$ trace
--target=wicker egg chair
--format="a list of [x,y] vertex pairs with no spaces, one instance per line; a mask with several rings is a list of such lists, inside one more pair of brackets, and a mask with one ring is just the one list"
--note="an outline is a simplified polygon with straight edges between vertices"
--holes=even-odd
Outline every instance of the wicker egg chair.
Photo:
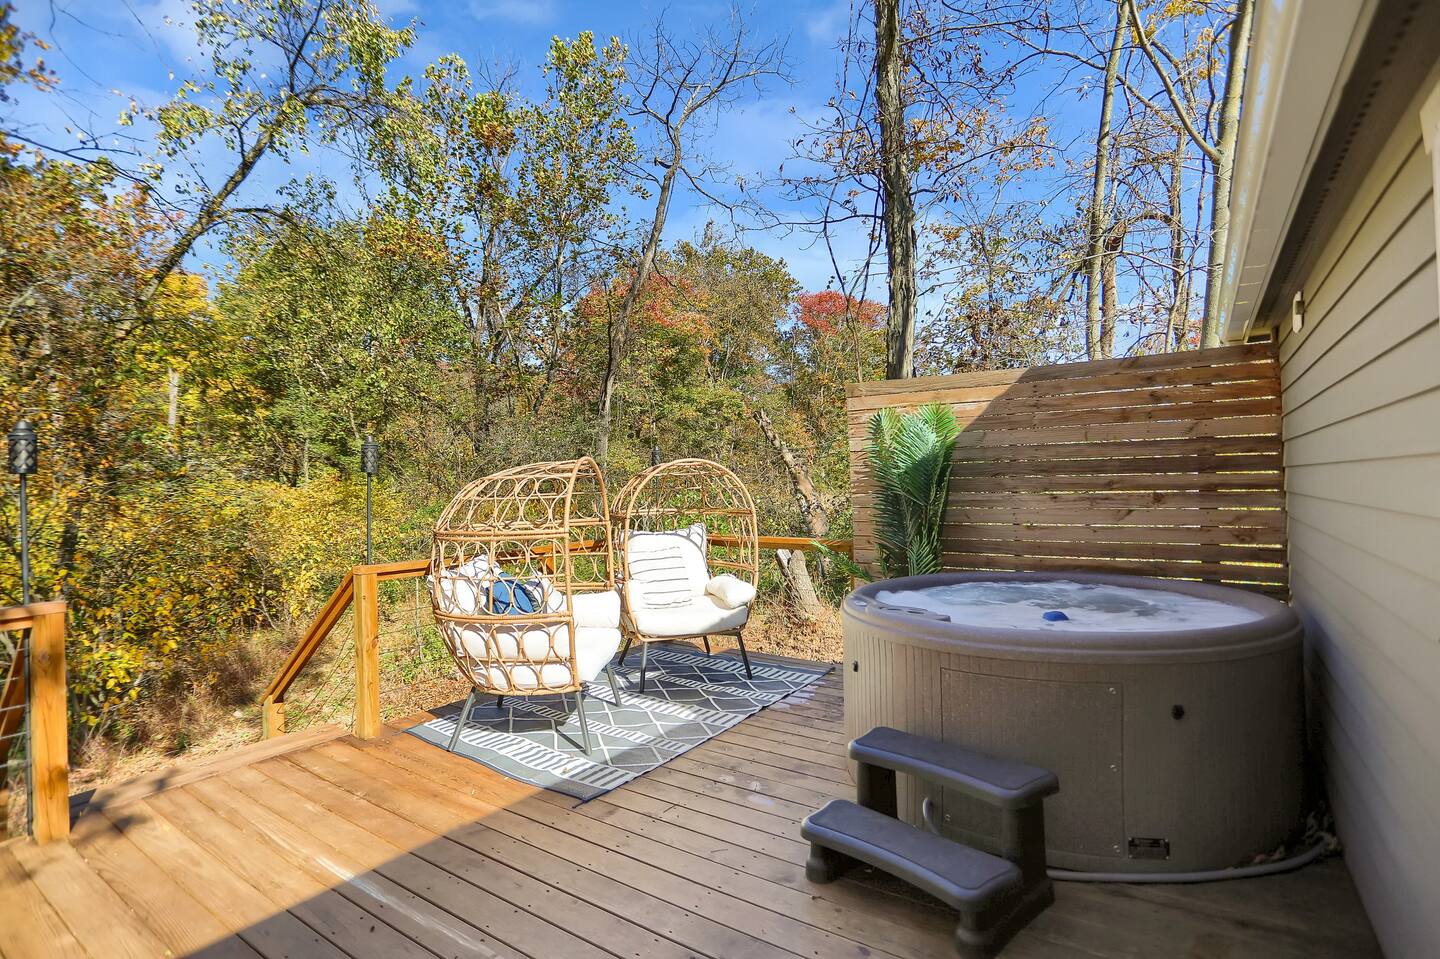
[[479,694],[495,695],[500,709],[506,697],[531,697],[560,694],[568,709],[568,694],[574,693],[585,753],[590,753],[591,739],[584,708],[585,684],[605,671],[617,703],[620,695],[609,665],[621,641],[620,602],[615,583],[610,520],[605,482],[596,461],[587,457],[575,460],[527,464],[479,479],[465,487],[446,508],[434,527],[429,583],[436,624],[460,671],[473,686],[448,747],[453,751]]
[[747,677],[753,676],[742,633],[754,600],[758,573],[758,538],[756,509],[750,493],[730,469],[712,460],[689,458],[660,463],[634,476],[623,488],[616,501],[613,524],[617,528],[624,642],[620,657],[622,665],[633,644],[640,644],[642,650],[639,690],[644,692],[649,643],[681,639],[702,639],[709,654],[711,636],[728,635],[736,638]]

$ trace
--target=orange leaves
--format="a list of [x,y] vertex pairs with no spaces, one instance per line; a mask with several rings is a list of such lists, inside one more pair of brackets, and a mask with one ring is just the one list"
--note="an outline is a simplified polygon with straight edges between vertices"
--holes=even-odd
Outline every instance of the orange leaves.
[[795,319],[807,328],[822,334],[832,334],[847,324],[855,324],[866,329],[879,329],[883,323],[885,308],[882,304],[869,300],[859,300],[834,290],[824,290],[819,292],[799,294],[796,298]]

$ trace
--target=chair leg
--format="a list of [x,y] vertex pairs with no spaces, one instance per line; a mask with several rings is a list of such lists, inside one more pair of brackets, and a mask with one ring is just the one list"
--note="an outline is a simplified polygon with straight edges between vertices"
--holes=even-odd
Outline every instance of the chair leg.
[[582,733],[583,750],[587,756],[591,753],[592,746],[588,722],[584,706],[584,694],[583,689],[577,691],[576,698],[577,710]]
[[618,707],[621,703],[620,694],[613,667],[607,666],[605,672],[616,704]]
[[462,730],[465,723],[468,719],[476,696],[476,691],[472,688],[467,698],[449,743],[448,751],[453,752],[457,744]]
[[496,706],[497,710],[503,710],[505,707],[505,697],[501,695],[497,697],[496,702]]
[[706,655],[712,655],[710,636],[706,635],[703,639]]
[[627,632],[618,657],[618,663],[622,669],[631,646],[633,636]]
[[753,679],[753,673],[743,639],[743,634],[737,632],[736,637],[738,646],[746,672],[747,679]]
[[646,673],[648,661],[648,643],[642,643],[641,647],[642,651],[642,657],[638,690],[641,694],[645,692]]

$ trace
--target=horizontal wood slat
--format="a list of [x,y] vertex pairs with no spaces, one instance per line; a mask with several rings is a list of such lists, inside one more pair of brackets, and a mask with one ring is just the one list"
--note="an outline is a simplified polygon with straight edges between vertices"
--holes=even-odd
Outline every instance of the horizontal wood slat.
[[927,403],[946,403],[961,421],[942,540],[946,568],[1010,570],[1106,570],[1244,585],[1272,595],[1285,595],[1288,574],[1279,372],[1272,345],[1263,344],[1097,362],[852,385],[847,390],[855,559],[862,564],[875,564],[874,488],[864,453],[870,417],[884,407],[905,411]]
[[[1052,365],[1000,371],[984,371],[943,376],[849,384],[846,397],[853,399],[866,396],[890,394],[921,394],[933,390],[962,389],[971,387],[1090,379],[1111,374],[1131,374],[1137,383],[1144,383],[1146,374],[1152,371],[1175,371],[1182,377],[1188,377],[1193,373],[1197,382],[1223,382],[1225,367],[1252,362],[1274,362],[1274,344],[1251,344],[1180,354],[1172,353]],[[1188,358],[1177,363],[1176,357]]]

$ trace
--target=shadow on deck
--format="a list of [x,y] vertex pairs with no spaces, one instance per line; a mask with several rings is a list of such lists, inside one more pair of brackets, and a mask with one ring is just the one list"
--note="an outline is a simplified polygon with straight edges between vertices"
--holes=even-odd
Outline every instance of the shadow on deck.
[[[372,742],[321,729],[263,743],[223,759],[108,790],[76,821],[72,846],[13,842],[0,847],[0,954],[9,959],[49,956],[366,957],[797,957],[949,957],[953,915],[883,878],[865,875],[820,887],[806,881],[798,820],[831,797],[854,797],[844,758],[839,677],[776,705],[666,765],[588,804],[518,783],[391,728]],[[1342,861],[1336,859],[1284,876],[1199,886],[1057,885],[1057,903],[1012,942],[1006,957],[1360,957],[1380,954]]]

